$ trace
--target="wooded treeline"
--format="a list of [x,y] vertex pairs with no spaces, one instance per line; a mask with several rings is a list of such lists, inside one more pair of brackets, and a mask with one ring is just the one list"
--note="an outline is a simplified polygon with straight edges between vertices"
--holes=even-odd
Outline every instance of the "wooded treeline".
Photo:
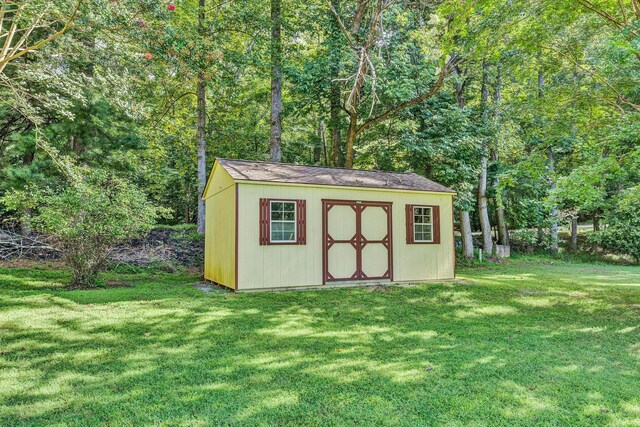
[[[558,225],[590,220],[596,230],[604,223],[610,229],[597,243],[640,258],[640,121],[640,2],[636,0],[453,0],[431,1],[369,0],[248,0],[240,2],[224,0],[124,0],[109,2],[90,0],[5,0],[0,6],[0,193],[29,192],[32,187],[65,188],[69,163],[113,172],[142,190],[155,204],[169,209],[168,223],[203,223],[203,208],[198,196],[215,157],[284,161],[295,163],[416,172],[456,189],[456,221],[461,229],[463,253],[472,257],[471,231],[482,231],[484,252],[492,253],[494,241],[508,245],[510,229],[534,229],[539,245],[558,251]],[[5,207],[3,217],[13,216]]]

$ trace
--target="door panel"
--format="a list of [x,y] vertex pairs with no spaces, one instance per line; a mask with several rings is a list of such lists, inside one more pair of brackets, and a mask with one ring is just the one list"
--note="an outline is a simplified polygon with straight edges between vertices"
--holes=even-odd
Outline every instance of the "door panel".
[[323,200],[323,282],[381,279],[392,279],[393,264],[392,257],[391,202],[373,202],[342,200]]
[[367,241],[373,240],[378,241],[382,240],[388,233],[387,224],[387,214],[382,207],[372,206],[374,207],[367,207],[363,209],[361,214],[362,234]]
[[356,277],[357,273],[357,253],[354,247],[349,243],[334,243],[328,251],[328,265],[331,266],[330,274],[332,278],[349,278]]
[[388,270],[388,265],[387,261],[388,251],[386,247],[381,244],[367,244],[362,249],[362,263],[361,270],[366,279],[367,278],[384,277]]
[[333,206],[327,213],[328,232],[334,240],[351,240],[356,234],[356,218],[355,211],[349,206]]

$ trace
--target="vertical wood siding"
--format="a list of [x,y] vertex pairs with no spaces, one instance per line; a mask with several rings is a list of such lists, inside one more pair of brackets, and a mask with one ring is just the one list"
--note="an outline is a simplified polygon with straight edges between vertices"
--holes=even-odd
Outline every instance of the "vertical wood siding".
[[[452,195],[399,191],[381,191],[370,189],[361,189],[260,184],[239,182],[238,225],[238,276],[239,289],[260,289],[322,285],[322,199],[332,199],[392,202],[393,274],[394,281],[418,282],[422,280],[454,278]],[[306,234],[304,244],[292,245],[260,245],[260,198],[305,200]],[[440,244],[420,245],[408,245],[406,239],[406,216],[405,208],[406,204],[421,205],[434,205],[439,207]],[[385,256],[384,251],[372,247],[368,260],[363,260],[372,270],[380,257]],[[234,203],[224,203],[223,209],[233,210]]]
[[205,256],[204,275],[205,279],[213,281],[230,288],[234,289],[236,284],[235,270],[236,266],[236,241],[235,230],[236,220],[235,216],[236,208],[236,186],[233,180],[223,168],[217,166],[212,173],[205,200],[206,214],[205,239]]

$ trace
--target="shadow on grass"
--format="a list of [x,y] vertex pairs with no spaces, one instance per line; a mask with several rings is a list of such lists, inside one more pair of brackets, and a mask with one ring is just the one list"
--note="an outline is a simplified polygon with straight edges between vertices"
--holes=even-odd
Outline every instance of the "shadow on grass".
[[33,287],[32,281],[45,281],[44,276],[1,271],[13,281],[7,288],[0,278],[0,301],[12,304],[0,306],[0,425],[67,424],[71,425],[120,424],[344,425],[349,424],[396,425],[482,424],[495,425],[634,423],[639,417],[640,343],[636,315],[618,308],[640,304],[640,293],[617,287],[597,287],[594,280],[586,298],[577,294],[585,288],[561,281],[561,276],[549,284],[540,281],[553,279],[553,270],[543,273],[532,271],[520,281],[505,276],[511,272],[493,271],[495,280],[483,271],[467,278],[475,285],[448,284],[385,288],[385,292],[363,289],[257,294],[203,294],[193,289],[191,276],[132,276],[134,287],[92,291],[66,291]]

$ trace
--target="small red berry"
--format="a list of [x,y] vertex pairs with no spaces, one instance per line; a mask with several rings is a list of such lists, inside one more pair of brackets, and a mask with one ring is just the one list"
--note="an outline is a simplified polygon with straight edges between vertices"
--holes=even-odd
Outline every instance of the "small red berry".
[[146,27],[146,23],[142,20],[138,20],[137,23],[140,27]]
[[153,56],[152,55],[152,54],[148,52],[144,55],[145,59],[150,60],[151,60]]
[[174,4],[173,3],[169,3],[167,6],[167,9],[170,11],[175,11],[176,8]]

